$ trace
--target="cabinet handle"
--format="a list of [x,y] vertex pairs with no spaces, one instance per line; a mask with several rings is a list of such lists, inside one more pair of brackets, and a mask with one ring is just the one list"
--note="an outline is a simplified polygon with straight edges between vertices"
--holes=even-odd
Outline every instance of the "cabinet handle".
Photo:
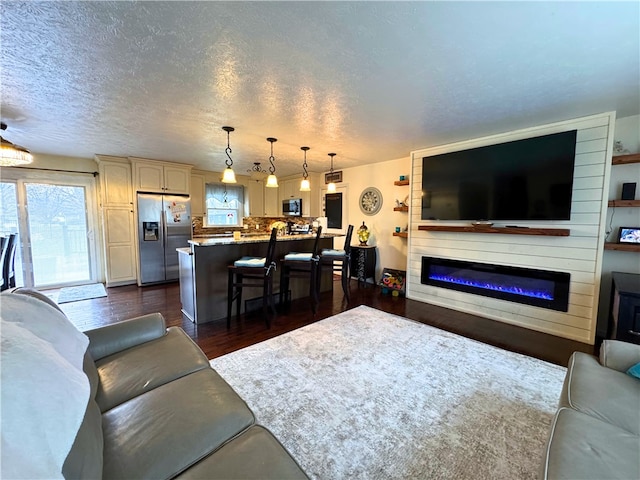
[[640,336],[640,332],[637,332],[632,330],[628,330],[628,333],[632,335],[639,336]]

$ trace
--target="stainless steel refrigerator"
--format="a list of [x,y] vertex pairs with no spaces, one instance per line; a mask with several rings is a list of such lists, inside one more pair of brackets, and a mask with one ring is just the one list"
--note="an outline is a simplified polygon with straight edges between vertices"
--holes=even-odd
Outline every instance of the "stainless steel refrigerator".
[[189,246],[188,241],[191,237],[192,229],[191,221],[190,200],[188,196],[139,193],[137,198],[138,216],[138,225],[140,276],[139,281],[140,285],[177,280],[179,276],[178,257],[176,248]]

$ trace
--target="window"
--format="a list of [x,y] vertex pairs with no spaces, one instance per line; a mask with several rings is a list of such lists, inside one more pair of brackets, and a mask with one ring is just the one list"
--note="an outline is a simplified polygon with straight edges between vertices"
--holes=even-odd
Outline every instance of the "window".
[[232,186],[224,184],[206,184],[206,226],[210,227],[215,226],[240,226],[242,221],[244,206],[244,186]]

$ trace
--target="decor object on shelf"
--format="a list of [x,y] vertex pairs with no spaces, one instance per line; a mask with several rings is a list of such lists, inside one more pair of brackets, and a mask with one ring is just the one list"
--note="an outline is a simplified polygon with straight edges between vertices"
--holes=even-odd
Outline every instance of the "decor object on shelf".
[[619,243],[640,244],[640,227],[620,227],[619,231],[618,240]]
[[627,183],[623,183],[622,187],[621,196],[621,200],[633,200],[635,199],[636,187],[636,183],[634,182],[631,182]]
[[328,153],[331,159],[330,172],[327,174],[325,174],[325,183],[329,182],[328,183],[327,190],[328,193],[336,193],[336,187],[335,182],[337,181],[342,182],[342,172],[338,172],[334,173],[333,166],[333,160],[336,153]]
[[382,193],[377,188],[373,187],[368,187],[363,190],[360,196],[359,203],[360,208],[363,213],[367,215],[373,215],[377,213],[380,209],[382,205],[383,201]]
[[[0,136],[1,145],[0,152],[0,166],[18,166],[32,163],[33,157],[27,149],[21,146],[14,144]],[[3,121],[0,125],[1,130],[6,130],[7,126]]]
[[225,161],[226,167],[223,173],[222,183],[237,183],[233,169],[232,170],[233,161],[230,155],[232,152],[229,141],[230,132],[234,131],[234,128],[229,126],[223,126],[222,129],[227,132],[227,146],[225,151],[227,158]]
[[614,141],[613,152],[614,155],[625,155],[630,153],[630,151],[624,148],[624,147],[621,141]]
[[266,139],[271,145],[271,153],[269,157],[270,166],[269,169],[270,174],[267,179],[266,187],[271,188],[278,188],[278,182],[277,178],[275,174],[275,165],[274,163],[275,159],[273,155],[273,143],[277,141],[277,138],[270,137]]
[[366,246],[368,240],[370,236],[370,231],[363,221],[362,226],[361,225],[357,231],[357,235],[361,246]]
[[299,148],[304,151],[303,174],[303,178],[300,185],[300,191],[307,192],[311,190],[310,185],[308,178],[308,174],[307,167],[308,167],[307,160],[307,151],[311,148],[307,146],[304,146]]

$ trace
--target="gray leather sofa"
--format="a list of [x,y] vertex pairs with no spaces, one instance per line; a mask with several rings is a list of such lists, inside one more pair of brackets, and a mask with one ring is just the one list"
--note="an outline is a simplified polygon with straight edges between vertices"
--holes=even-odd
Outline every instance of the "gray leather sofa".
[[640,479],[640,380],[624,372],[640,361],[640,346],[615,340],[605,340],[600,351],[600,358],[576,351],[570,359],[559,404],[559,408],[553,420],[542,467],[541,478],[546,479]]
[[[89,342],[83,369],[89,380],[90,394],[83,420],[62,469],[65,478],[190,479],[243,478],[304,479],[308,478],[298,464],[274,436],[265,428],[256,424],[253,413],[227,382],[214,371],[200,348],[179,327],[166,328],[163,317],[157,312],[86,332]],[[37,298],[60,311],[56,304],[40,293],[32,290],[19,289],[7,294]]]

